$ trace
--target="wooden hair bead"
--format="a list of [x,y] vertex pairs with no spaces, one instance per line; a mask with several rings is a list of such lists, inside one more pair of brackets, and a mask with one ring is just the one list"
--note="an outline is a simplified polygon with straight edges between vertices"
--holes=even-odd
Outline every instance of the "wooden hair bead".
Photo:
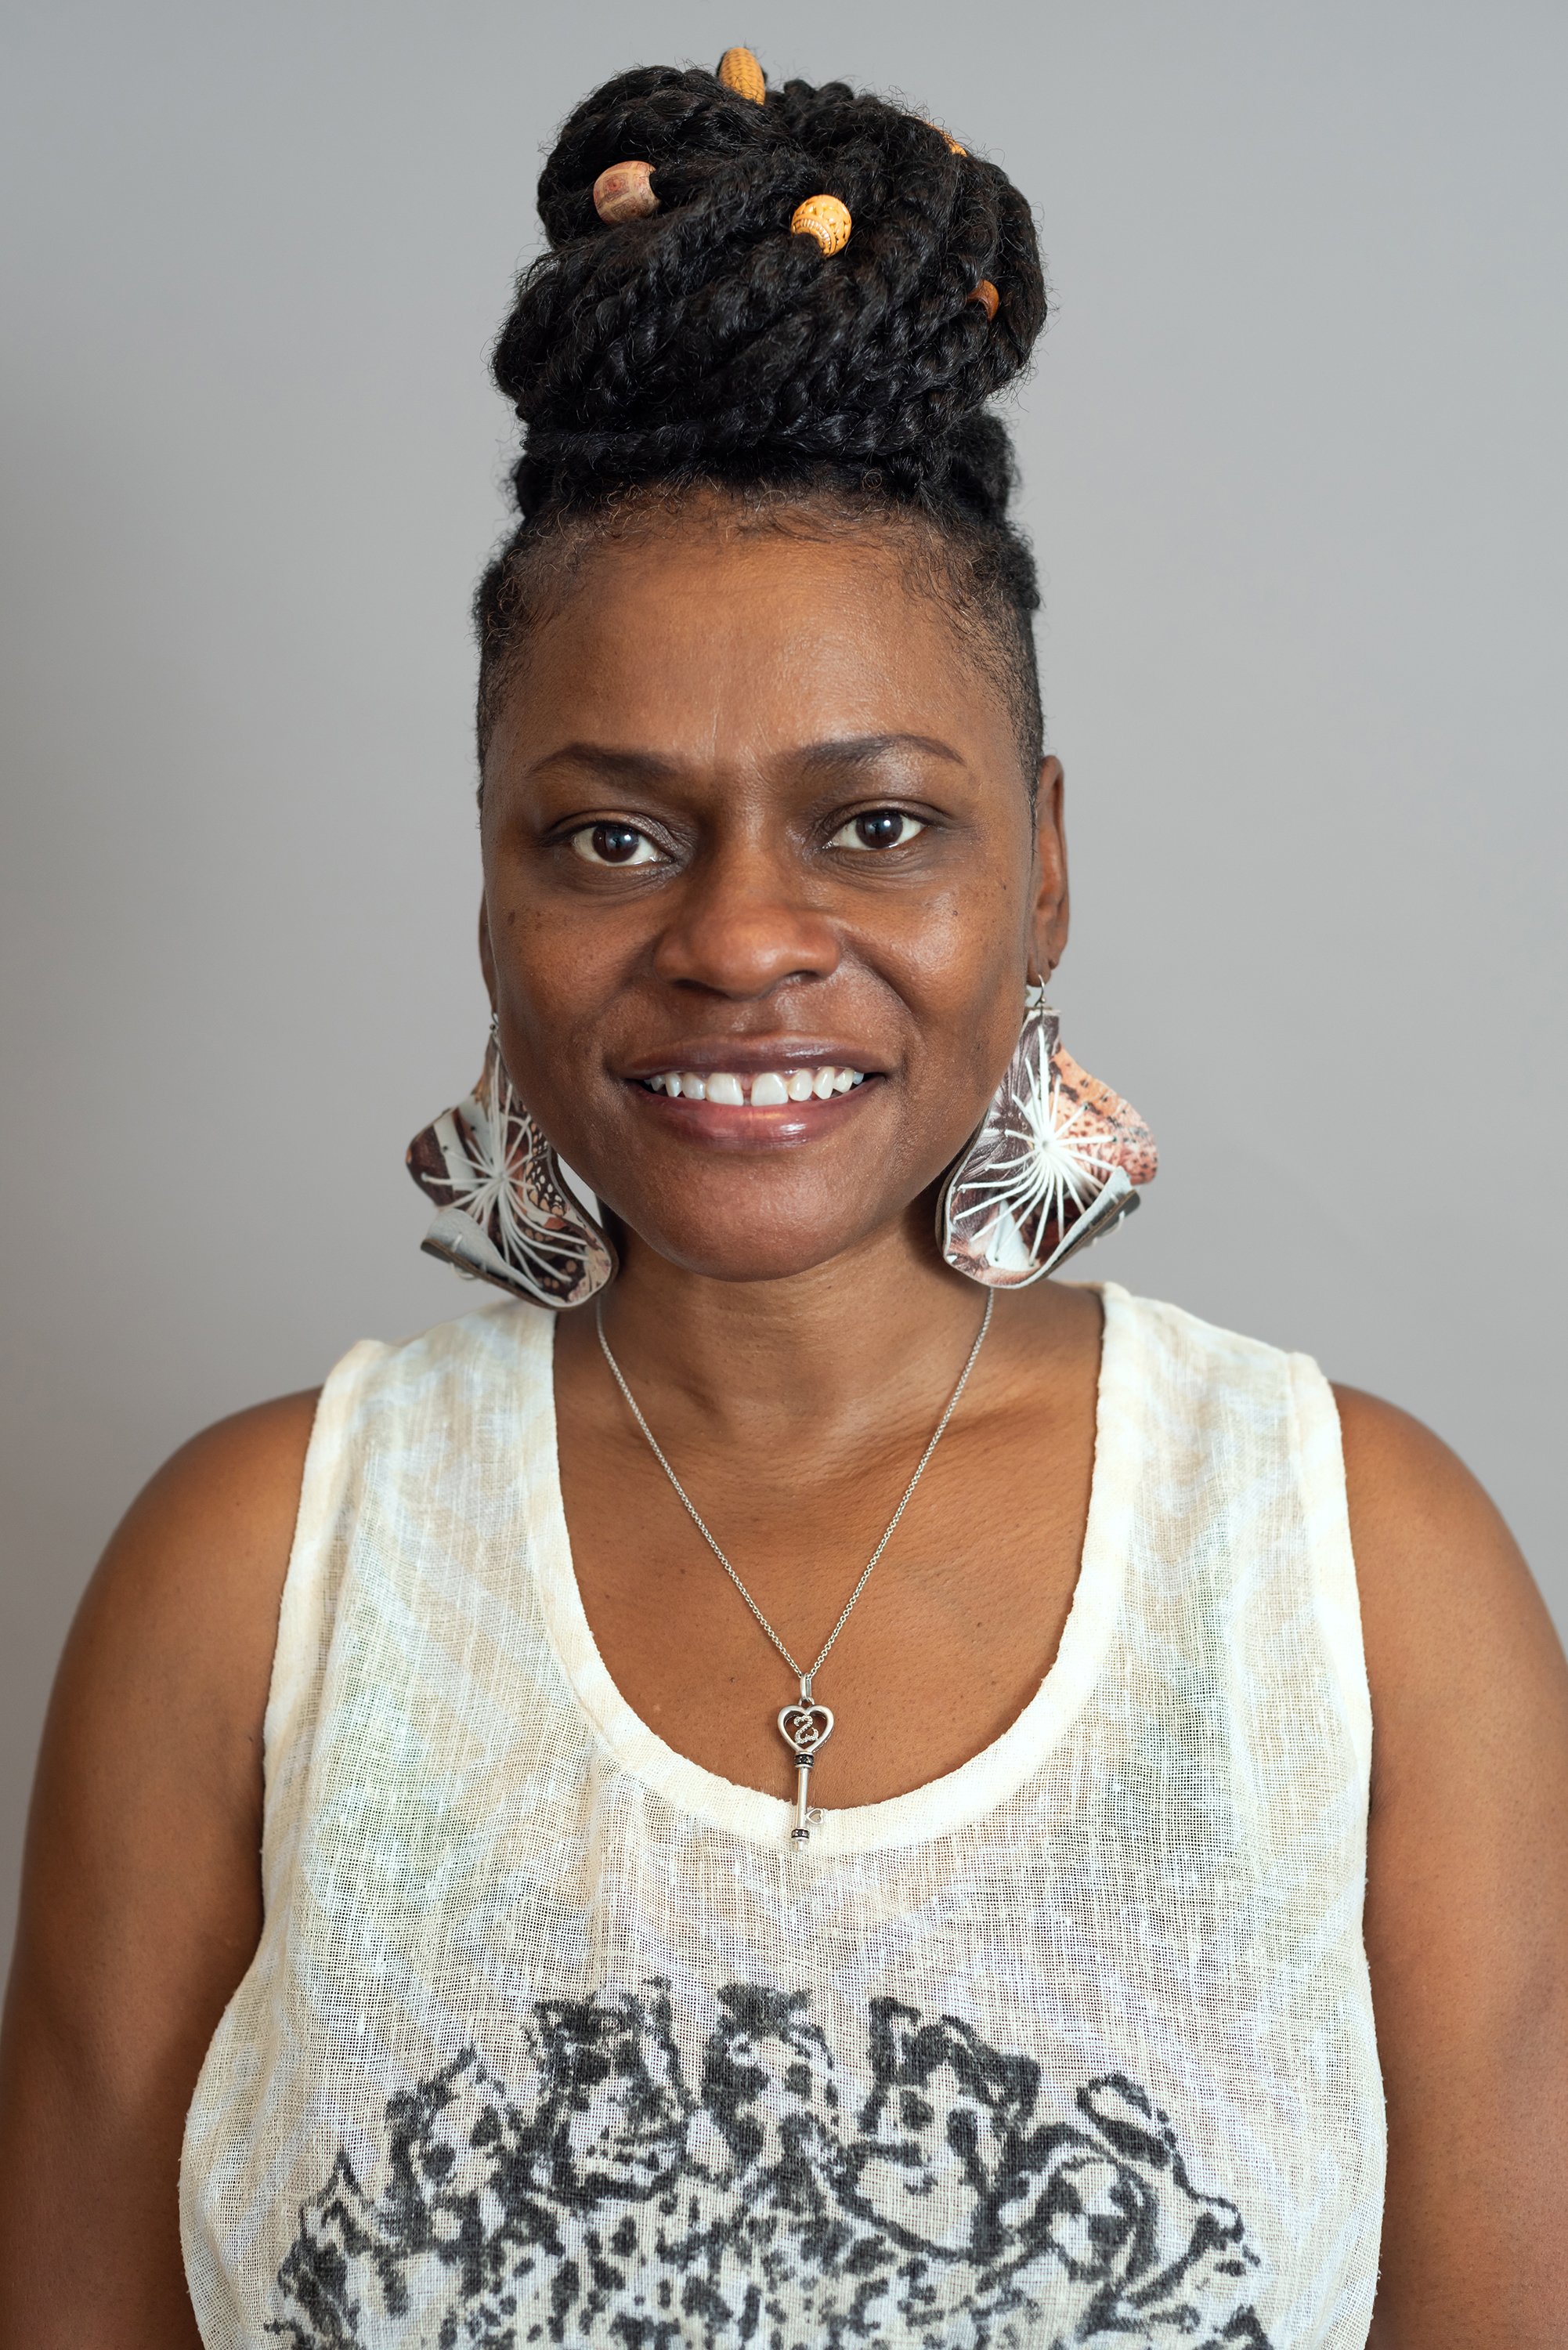
[[988,322],[995,319],[1000,305],[1000,297],[996,286],[988,278],[981,278],[965,300],[977,303],[984,309]]
[[653,167],[648,161],[633,160],[613,164],[599,174],[593,185],[592,199],[597,216],[608,225],[649,216],[659,209],[659,200],[650,187]]
[[930,118],[921,117],[919,119],[940,136],[950,151],[957,156],[966,156],[968,151],[946,130],[944,127]]
[[717,68],[717,78],[721,84],[736,95],[759,106],[764,102],[766,87],[763,71],[753,53],[744,47],[733,47],[724,51]]
[[790,222],[791,233],[809,235],[816,241],[824,255],[830,256],[843,250],[851,235],[852,218],[847,207],[836,197],[824,192],[806,199],[795,208]]

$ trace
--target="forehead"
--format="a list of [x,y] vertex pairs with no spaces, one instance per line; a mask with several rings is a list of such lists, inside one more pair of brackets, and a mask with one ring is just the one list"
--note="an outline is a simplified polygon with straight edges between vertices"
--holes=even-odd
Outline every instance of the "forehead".
[[930,565],[917,566],[897,539],[695,515],[603,540],[582,552],[529,634],[504,701],[485,768],[529,764],[587,733],[608,746],[647,750],[682,764],[754,766],[804,744],[886,733],[923,734],[950,743],[968,765],[1014,776],[1018,754],[1003,692],[941,600]]

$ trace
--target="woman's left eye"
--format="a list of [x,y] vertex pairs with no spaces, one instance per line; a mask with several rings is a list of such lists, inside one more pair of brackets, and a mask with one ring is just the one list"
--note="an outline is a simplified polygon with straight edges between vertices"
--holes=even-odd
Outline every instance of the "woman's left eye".
[[648,837],[631,826],[609,821],[583,827],[570,836],[571,846],[578,856],[590,863],[621,868],[645,865],[658,860],[658,851]]
[[926,828],[925,822],[898,809],[876,809],[862,814],[847,821],[830,840],[829,847],[857,850],[877,850],[906,845]]

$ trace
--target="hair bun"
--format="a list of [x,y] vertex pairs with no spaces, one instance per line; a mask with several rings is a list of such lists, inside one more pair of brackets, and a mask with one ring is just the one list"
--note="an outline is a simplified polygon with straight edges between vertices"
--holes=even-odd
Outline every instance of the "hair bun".
[[[998,168],[961,151],[925,120],[841,84],[789,83],[757,103],[705,72],[650,67],[617,77],[584,102],[566,122],[539,182],[539,209],[551,249],[524,274],[494,354],[495,379],[526,428],[525,453],[514,476],[524,514],[614,484],[684,474],[760,481],[825,467],[912,493],[942,491],[999,515],[1012,476],[980,411],[1023,367],[1045,317],[1045,288],[1033,224],[1025,202]],[[658,212],[607,226],[595,213],[593,190],[601,174],[630,156],[650,163]],[[853,217],[853,236],[832,258],[789,227],[797,206],[821,193],[836,197]],[[982,279],[999,292],[994,319],[971,296]]]

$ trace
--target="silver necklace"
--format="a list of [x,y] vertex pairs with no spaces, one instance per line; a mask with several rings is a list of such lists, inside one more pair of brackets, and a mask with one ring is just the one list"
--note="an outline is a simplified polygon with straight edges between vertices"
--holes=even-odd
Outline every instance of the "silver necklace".
[[813,1697],[814,1680],[843,1629],[893,1535],[962,1395],[991,1325],[995,1298],[994,1291],[988,1294],[980,1328],[954,1388],[892,1516],[812,1666],[804,1669],[792,1655],[701,1517],[653,1434],[611,1350],[604,1329],[602,1300],[595,1305],[598,1341],[608,1367],[638,1426],[689,1516],[736,1588],[765,1636],[799,1681],[799,1698],[779,1711],[776,1726],[794,1757],[796,1775],[795,1814],[792,1841],[808,1842],[811,1824],[822,1815],[809,1805],[809,1777],[814,1760],[834,1728],[834,1712]]

